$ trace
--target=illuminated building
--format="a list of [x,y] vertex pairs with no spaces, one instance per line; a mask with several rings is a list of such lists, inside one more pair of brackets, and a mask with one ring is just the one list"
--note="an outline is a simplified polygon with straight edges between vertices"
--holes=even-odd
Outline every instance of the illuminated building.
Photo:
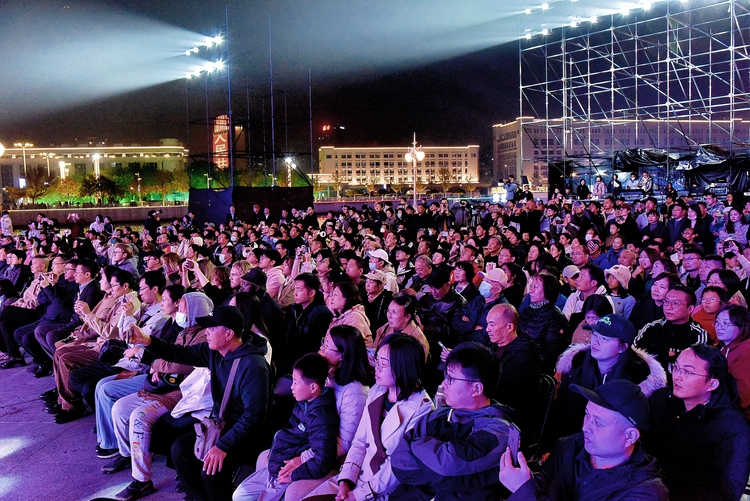
[[[75,145],[64,145],[52,147],[6,147],[4,154],[0,159],[0,179],[3,186],[21,186],[24,173],[24,155],[28,170],[37,167],[48,169],[52,177],[64,177],[75,174],[94,175],[97,168],[106,177],[108,170],[120,167],[132,167],[137,165],[143,168],[156,168],[171,171],[185,167],[189,151],[176,139],[166,138],[159,140],[159,145],[154,146],[138,145],[126,146],[122,144],[108,145],[101,143],[92,143],[88,142]],[[61,162],[64,162],[66,171],[61,173]]]

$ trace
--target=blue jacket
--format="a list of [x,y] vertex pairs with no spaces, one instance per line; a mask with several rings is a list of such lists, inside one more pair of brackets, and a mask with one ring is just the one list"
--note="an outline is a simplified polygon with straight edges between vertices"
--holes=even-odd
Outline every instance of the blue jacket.
[[420,418],[413,429],[409,430],[391,457],[392,470],[402,485],[390,496],[390,500],[397,500],[402,496],[409,499],[442,500],[477,499],[498,499],[507,497],[507,492],[499,482],[499,470],[500,458],[507,446],[509,425],[502,405],[494,403],[486,407],[476,410],[456,410],[446,406],[437,409]]
[[289,422],[286,427],[282,429],[275,434],[269,457],[268,468],[269,475],[273,478],[277,477],[279,472],[284,465],[284,461],[300,456],[305,451],[309,451],[311,457],[292,472],[292,481],[307,479],[316,479],[324,477],[336,466],[337,444],[337,439],[339,428],[339,419],[334,392],[331,388],[326,387],[321,395],[310,402],[304,401],[296,403]]

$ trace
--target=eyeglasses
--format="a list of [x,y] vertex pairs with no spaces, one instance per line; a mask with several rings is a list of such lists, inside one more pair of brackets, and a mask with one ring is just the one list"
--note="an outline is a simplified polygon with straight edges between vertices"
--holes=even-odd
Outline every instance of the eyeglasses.
[[320,348],[325,351],[329,351],[339,353],[341,353],[341,351],[336,349],[334,345],[334,347],[327,343],[325,338],[324,337],[321,341]]
[[701,303],[713,303],[719,301],[720,303],[720,299],[719,298],[711,297],[702,297],[701,299]]
[[672,372],[671,370],[673,376],[690,376],[709,377],[709,374],[701,374],[690,371],[681,367],[675,363],[672,366]]
[[454,377],[452,376],[445,369],[444,374],[444,379],[448,385],[452,385],[454,381],[476,382],[481,382],[479,381]]
[[383,357],[380,357],[376,354],[374,357],[374,363],[376,368],[381,370],[386,369],[391,367],[390,363],[388,359]]
[[664,307],[670,308],[674,307],[675,308],[677,308],[682,306],[686,304],[682,302],[677,300],[670,300],[665,299],[663,302]]

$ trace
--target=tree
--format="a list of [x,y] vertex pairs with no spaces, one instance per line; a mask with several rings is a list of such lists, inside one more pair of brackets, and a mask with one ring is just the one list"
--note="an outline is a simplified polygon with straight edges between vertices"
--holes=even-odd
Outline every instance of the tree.
[[331,180],[334,187],[337,193],[337,196],[340,200],[341,194],[341,190],[343,186],[343,177],[337,168],[331,176]]
[[468,188],[470,193],[473,195],[473,193],[476,189],[479,184],[479,180],[476,176],[472,175],[467,180],[466,184]]
[[416,182],[416,186],[417,196],[420,192],[424,192],[424,191],[428,184],[428,182],[426,178],[420,178],[418,177]]
[[444,194],[447,194],[448,189],[451,187],[452,183],[453,176],[450,169],[447,167],[441,167],[438,171],[438,181],[441,186],[443,190]]
[[166,195],[174,190],[174,183],[175,177],[173,171],[161,170],[157,170],[151,174],[150,187],[154,189],[161,197],[163,206],[165,203]]
[[52,191],[56,193],[63,199],[70,203],[72,197],[79,195],[81,188],[81,184],[80,180],[69,176],[64,179],[60,178],[56,179],[52,186]]
[[81,185],[81,196],[93,196],[99,201],[105,198],[111,201],[113,199],[124,196],[124,190],[114,181],[104,176],[100,176],[97,180],[93,175],[85,177]]
[[37,199],[45,195],[50,189],[51,184],[55,180],[52,176],[47,174],[46,168],[39,166],[27,170],[26,183],[26,187],[23,191],[23,197],[30,199],[32,203],[36,203]]

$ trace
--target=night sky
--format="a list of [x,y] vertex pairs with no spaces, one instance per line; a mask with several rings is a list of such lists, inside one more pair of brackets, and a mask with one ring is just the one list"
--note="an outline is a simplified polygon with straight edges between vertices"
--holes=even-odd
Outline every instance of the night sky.
[[[273,38],[277,149],[309,152],[308,69],[312,75],[315,137],[323,123],[346,125],[346,144],[408,145],[413,131],[423,145],[478,144],[490,148],[492,124],[518,116],[517,47],[498,24],[494,30],[488,20],[509,15],[490,11],[492,2],[480,1],[460,7],[453,2],[286,1],[234,1],[229,4],[229,57],[235,118],[244,118],[249,112],[253,134],[262,135],[264,107],[266,135],[270,136],[268,25],[270,15]],[[166,1],[38,1],[0,0],[0,35],[7,65],[0,80],[0,141],[7,146],[18,140],[29,140],[40,146],[93,138],[114,143],[152,143],[161,137],[175,137],[188,142],[188,123],[206,118],[205,80],[186,83],[183,76],[191,63],[183,53],[201,38],[224,30],[226,3],[194,0]],[[208,81],[211,116],[226,109],[226,80],[218,75]],[[200,145],[200,125],[190,126],[193,146]],[[285,95],[287,99],[288,140],[283,116]],[[222,57],[219,50],[204,57]]]

